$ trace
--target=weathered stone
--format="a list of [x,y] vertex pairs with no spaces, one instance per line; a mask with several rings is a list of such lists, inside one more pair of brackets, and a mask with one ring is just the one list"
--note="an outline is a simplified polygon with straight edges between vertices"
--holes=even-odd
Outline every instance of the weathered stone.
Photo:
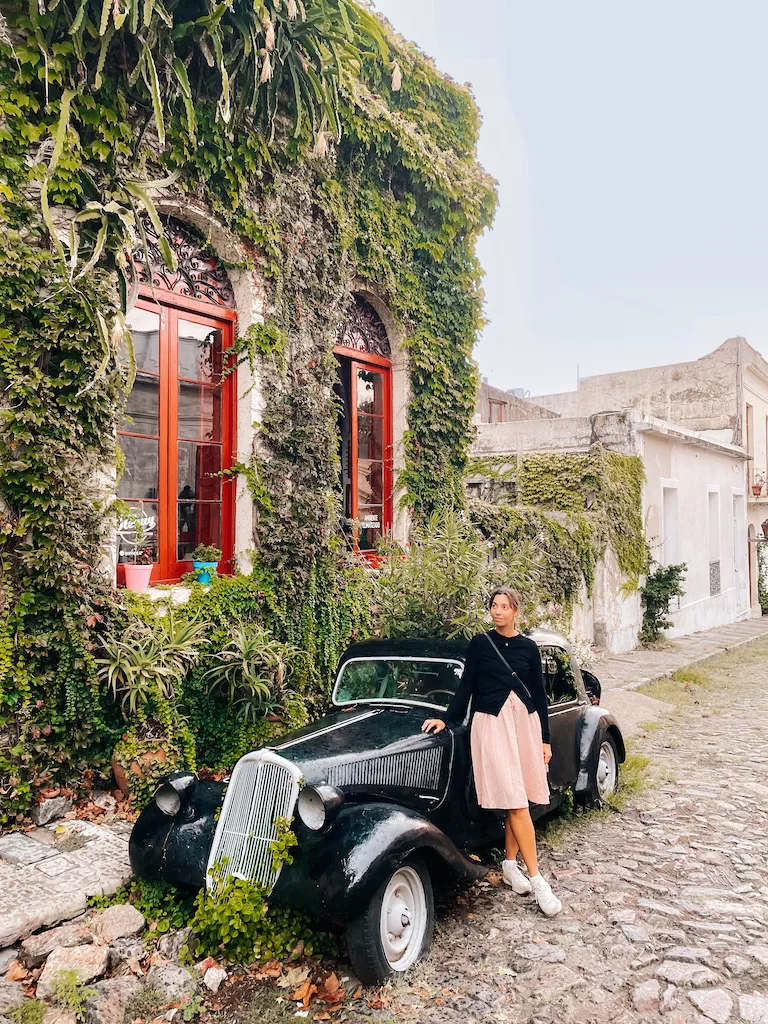
[[191,934],[191,928],[188,927],[170,932],[162,936],[157,943],[157,951],[168,960],[173,962],[177,962],[179,958],[181,949],[184,945],[188,945]]
[[25,998],[25,990],[23,984],[19,982],[14,982],[7,979],[0,979],[0,1013],[22,1004]]
[[632,1003],[635,1010],[640,1013],[657,1013],[659,1009],[660,991],[660,987],[659,982],[655,979],[650,979],[635,986],[632,996]]
[[46,799],[32,809],[31,814],[32,819],[38,827],[43,826],[52,821],[61,817],[72,809],[72,797],[60,796]]
[[92,924],[93,931],[105,942],[110,943],[117,939],[135,936],[145,928],[145,918],[132,904],[118,904],[108,908],[95,918]]
[[[20,939],[25,938],[40,929],[78,916],[84,912],[87,906],[87,892],[55,893],[41,884],[22,884],[16,888],[0,889],[0,948],[11,945]],[[6,909],[10,904],[12,909]]]
[[703,947],[673,946],[664,951],[665,958],[671,960],[677,960],[696,963],[708,963],[711,959],[711,954],[709,950]]
[[127,976],[100,981],[93,986],[96,994],[88,1003],[86,1009],[86,1024],[123,1024],[127,1002],[141,991],[143,987],[142,983],[138,978],[131,976]]
[[527,960],[533,960],[548,963],[557,963],[565,961],[566,957],[566,953],[565,949],[559,946],[546,943],[529,943],[516,948],[515,953],[518,957]]
[[86,984],[103,975],[107,969],[109,949],[104,945],[84,945],[76,947],[58,948],[50,953],[38,982],[37,994],[39,998],[47,998],[51,996],[57,975],[63,971],[75,971],[80,984]]
[[681,916],[680,910],[668,904],[658,902],[644,899],[638,899],[638,906],[664,916],[677,917]]
[[768,997],[757,995],[742,995],[739,999],[739,1010],[741,1019],[749,1024],[768,1024]]
[[677,989],[676,985],[668,984],[662,995],[659,1008],[661,1013],[663,1014],[669,1011],[673,1006]]
[[726,1024],[730,1017],[733,1005],[733,1001],[730,995],[722,989],[705,989],[688,992],[688,996],[692,1003],[708,1018],[718,1024]]
[[203,979],[203,983],[211,992],[216,993],[227,976],[227,970],[217,967],[210,967],[206,972]]
[[649,938],[649,934],[646,928],[642,925],[622,924],[620,929],[628,940],[635,943],[642,943],[647,942]]
[[148,986],[157,990],[167,1002],[171,1002],[191,994],[196,990],[197,982],[193,975],[183,967],[170,964],[153,965],[147,975],[146,979]]
[[612,910],[607,917],[611,924],[634,924],[636,917],[636,912],[630,908]]
[[121,963],[128,962],[135,965],[139,962],[146,950],[146,945],[142,938],[120,938],[111,943],[109,947],[109,965],[111,969]]
[[710,969],[702,965],[666,960],[656,970],[656,975],[670,983],[678,985],[695,985],[700,986],[716,984],[719,980],[718,976]]
[[18,947],[14,945],[0,950],[0,976],[2,976],[6,971],[11,962],[17,958],[18,954]]
[[0,837],[0,859],[4,860],[13,865],[30,865],[51,857],[56,856],[55,851],[23,834],[17,833],[10,833]]
[[734,976],[738,976],[748,971],[751,965],[749,960],[741,956],[734,954],[724,957],[724,963],[727,968]]
[[745,951],[747,956],[758,961],[763,967],[768,967],[768,946],[759,943],[748,946]]
[[75,1014],[59,1007],[54,1006],[47,1008],[43,1020],[43,1024],[77,1024],[77,1018]]
[[101,809],[107,812],[114,812],[117,807],[117,800],[109,793],[102,790],[94,790],[91,796],[91,801]]
[[37,967],[42,963],[52,950],[61,947],[73,947],[91,943],[93,938],[89,930],[81,924],[70,924],[58,927],[30,936],[22,942],[20,950],[20,958],[27,968]]

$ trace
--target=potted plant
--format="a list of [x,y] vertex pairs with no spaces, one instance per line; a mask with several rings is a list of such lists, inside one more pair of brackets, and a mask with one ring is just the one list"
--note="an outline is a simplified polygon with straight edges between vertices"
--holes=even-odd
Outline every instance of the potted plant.
[[137,511],[128,508],[127,518],[129,523],[135,529],[135,538],[131,553],[132,559],[123,563],[125,575],[125,588],[135,592],[146,592],[148,588],[154,561],[152,546],[143,544],[146,536],[145,520],[143,506],[140,501]]
[[114,700],[119,703],[128,728],[113,750],[112,766],[116,781],[121,790],[141,803],[150,797],[159,777],[177,769],[194,767],[194,739],[185,720],[178,710],[181,685],[186,672],[198,662],[202,646],[207,642],[204,625],[195,620],[179,619],[170,607],[166,614],[149,623],[135,619],[119,636],[109,635],[103,643],[103,656],[97,659],[99,675]]
[[752,486],[752,492],[754,496],[760,496],[762,492],[762,489],[765,483],[765,474],[761,471],[756,471],[754,475]]
[[199,544],[190,555],[193,562],[193,569],[198,581],[202,584],[209,584],[211,581],[211,575],[216,573],[217,567],[222,555],[221,550],[213,546],[209,545]]

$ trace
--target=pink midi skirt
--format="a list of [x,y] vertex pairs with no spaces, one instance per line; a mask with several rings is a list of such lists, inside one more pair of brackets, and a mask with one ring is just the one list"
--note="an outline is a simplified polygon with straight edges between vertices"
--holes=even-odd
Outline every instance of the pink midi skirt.
[[478,712],[474,715],[471,731],[471,755],[478,802],[484,808],[509,810],[527,807],[529,803],[546,805],[550,803],[547,769],[543,759],[541,722],[536,712],[530,713],[517,695],[512,691],[498,716]]

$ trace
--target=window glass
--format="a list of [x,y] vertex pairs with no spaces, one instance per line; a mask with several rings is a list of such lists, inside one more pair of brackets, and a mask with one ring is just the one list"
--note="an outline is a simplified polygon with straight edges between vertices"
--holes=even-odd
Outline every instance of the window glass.
[[373,549],[381,536],[383,527],[383,506],[360,506],[358,516],[359,528],[358,545],[363,550]]
[[119,442],[125,456],[124,472],[118,484],[117,493],[118,497],[124,499],[148,499],[157,500],[159,484],[159,441],[155,439],[120,434]]
[[358,412],[363,413],[383,414],[383,374],[374,370],[357,369],[357,406]]
[[383,503],[383,462],[363,459],[358,459],[358,506]]
[[178,396],[178,436],[196,440],[221,441],[221,390],[217,387],[203,386],[180,381]]
[[178,377],[205,382],[218,384],[221,379],[222,355],[222,333],[220,329],[179,319],[178,324]]
[[455,692],[462,674],[462,666],[451,662],[373,658],[347,662],[342,669],[334,699],[340,703],[369,699],[404,699],[443,706],[447,706]]
[[137,561],[137,555],[142,556],[141,560],[146,564],[148,560],[158,561],[158,502],[128,502],[130,511],[120,519],[117,525],[118,563]]
[[149,435],[157,437],[159,433],[159,377],[138,373],[131,391],[126,402],[125,415],[121,429],[130,433]]
[[[142,371],[159,374],[159,353],[160,315],[156,312],[134,307],[126,317],[126,323],[130,330],[132,340],[137,371]],[[124,341],[121,353],[121,365],[128,365],[128,359],[126,347]]]
[[221,549],[221,506],[220,502],[177,501],[177,560],[182,561],[189,560],[191,553],[198,544],[212,545]]
[[540,650],[542,662],[543,678],[549,704],[553,705],[573,701],[578,698],[578,688],[573,667],[569,653],[562,648],[555,646],[543,646]]
[[381,460],[383,456],[383,434],[384,424],[383,417],[371,416],[360,414],[358,418],[358,459],[368,459]]
[[221,469],[221,447],[217,445],[204,445],[191,442],[180,441],[178,445],[178,464],[177,483],[179,500],[195,500],[218,501],[221,496],[221,478],[217,475]]

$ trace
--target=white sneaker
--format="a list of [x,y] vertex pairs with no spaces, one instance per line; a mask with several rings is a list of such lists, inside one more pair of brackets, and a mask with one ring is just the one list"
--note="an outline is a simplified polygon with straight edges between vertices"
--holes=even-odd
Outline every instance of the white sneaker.
[[518,866],[516,861],[512,860],[504,860],[502,872],[504,883],[511,887],[516,894],[524,895],[531,892],[531,883]]
[[553,917],[560,913],[562,909],[562,903],[553,893],[549,884],[540,873],[530,878],[530,886],[534,898],[542,912],[548,917]]

